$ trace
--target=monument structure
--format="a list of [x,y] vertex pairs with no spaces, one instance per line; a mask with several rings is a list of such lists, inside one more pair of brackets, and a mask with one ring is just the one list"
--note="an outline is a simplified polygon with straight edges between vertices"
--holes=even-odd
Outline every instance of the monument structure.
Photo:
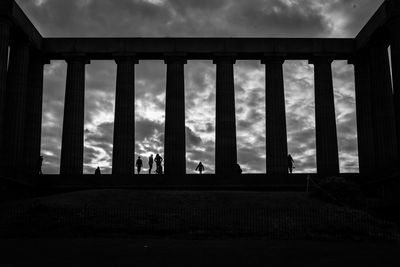
[[[355,38],[339,39],[307,38],[57,38],[43,38],[16,3],[12,0],[1,0],[0,5],[0,115],[1,161],[9,176],[22,177],[35,171],[35,162],[40,153],[43,81],[43,66],[53,60],[64,60],[68,63],[62,139],[61,175],[81,175],[83,170],[84,124],[85,67],[92,60],[113,60],[117,65],[113,163],[113,175],[132,175],[134,163],[134,75],[135,65],[144,60],[163,60],[167,67],[165,130],[165,174],[186,174],[185,148],[184,79],[184,68],[187,60],[212,60],[216,67],[216,174],[229,175],[237,164],[234,85],[234,75],[233,68],[236,60],[257,60],[265,64],[266,86],[266,154],[267,174],[287,174],[287,141],[282,63],[286,60],[302,59],[314,65],[315,75],[315,98],[317,173],[324,175],[339,174],[339,164],[331,64],[333,60],[348,60],[349,64],[354,64],[355,74],[359,164],[361,174],[389,172],[399,165],[400,137],[400,2],[393,0],[386,0]],[[392,65],[393,85],[390,72],[390,61]],[[388,46],[392,51],[389,60]]]

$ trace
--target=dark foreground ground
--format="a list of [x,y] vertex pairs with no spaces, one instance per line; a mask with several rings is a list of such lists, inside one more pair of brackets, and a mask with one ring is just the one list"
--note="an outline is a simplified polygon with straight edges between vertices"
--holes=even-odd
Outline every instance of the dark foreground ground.
[[74,192],[44,197],[38,197],[0,203],[0,267],[5,266],[400,266],[400,239],[398,223],[376,216],[367,209],[358,209],[330,204],[310,197],[305,193],[297,192],[207,191],[160,191],[106,189]]
[[319,266],[400,266],[400,247],[393,244],[349,242],[283,241],[241,240],[205,240],[201,241],[187,240],[158,240],[104,239],[2,239],[0,243],[0,250],[2,254],[0,261],[0,266],[203,266]]
[[50,196],[25,199],[0,204],[0,238],[82,238],[139,238],[143,237],[185,239],[224,239],[245,238],[271,240],[326,240],[379,241],[398,242],[400,238],[397,224],[374,216],[369,211],[337,206],[309,197],[306,193],[296,192],[279,192],[215,191],[154,191],[105,189],[74,192]]

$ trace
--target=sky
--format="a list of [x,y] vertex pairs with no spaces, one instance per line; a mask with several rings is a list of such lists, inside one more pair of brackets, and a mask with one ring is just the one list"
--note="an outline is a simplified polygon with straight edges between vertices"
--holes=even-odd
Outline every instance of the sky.
[[[136,0],[16,0],[21,7],[44,37],[286,37],[353,38],[357,34],[384,0]],[[238,159],[244,173],[266,173],[265,141],[268,137],[265,124],[265,66],[258,61],[237,61],[234,68]],[[99,165],[103,173],[111,173],[113,130],[116,75],[116,64],[112,61],[92,61],[86,68],[84,173],[94,173],[94,169]],[[187,173],[192,173],[200,160],[204,163],[206,173],[214,173],[215,133],[215,65],[210,61],[189,61],[185,68],[185,97]],[[284,74],[288,150],[295,160],[295,172],[316,172],[314,93],[314,79],[313,66],[306,61],[286,61],[283,66]],[[141,61],[136,67],[135,112],[135,153],[145,158],[143,167],[147,168],[147,158],[150,154],[163,153],[166,75],[166,67],[163,61]],[[48,174],[59,173],[62,127],[67,63],[63,61],[53,61],[45,66],[44,83],[42,138],[41,152],[44,156],[43,172]],[[358,172],[357,136],[354,91],[354,68],[345,61],[334,61],[332,65],[340,166],[341,172]]]

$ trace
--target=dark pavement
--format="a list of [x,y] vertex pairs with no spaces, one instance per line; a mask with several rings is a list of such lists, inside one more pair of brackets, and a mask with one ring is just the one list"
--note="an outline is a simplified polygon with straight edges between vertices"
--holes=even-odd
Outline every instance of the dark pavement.
[[2,255],[0,259],[0,266],[152,266],[400,266],[400,245],[383,243],[331,242],[296,241],[231,240],[159,240],[105,239],[1,239],[0,244],[0,250]]

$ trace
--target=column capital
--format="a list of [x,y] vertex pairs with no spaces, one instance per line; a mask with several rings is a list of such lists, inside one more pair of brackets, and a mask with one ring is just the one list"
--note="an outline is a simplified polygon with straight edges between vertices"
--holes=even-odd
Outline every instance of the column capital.
[[0,17],[0,24],[9,26],[10,27],[12,26],[13,22],[7,17]]
[[42,64],[44,65],[48,65],[51,64],[51,60],[45,57],[43,57],[40,59]]
[[213,54],[213,64],[218,64],[222,63],[229,64],[235,64],[237,56],[237,54],[235,53],[217,53]]
[[175,52],[177,53],[164,53],[164,60],[165,64],[176,63],[186,64],[187,62],[187,54],[185,53],[181,53]]
[[387,5],[386,9],[391,11],[391,16],[395,18],[396,18],[400,17],[400,5],[399,1],[395,0],[386,0],[385,3]]
[[112,54],[114,58],[114,59],[117,64],[124,62],[132,62],[134,64],[138,64],[139,62],[136,56],[136,53],[114,53]]
[[352,56],[347,59],[347,64],[352,65],[356,65],[358,64],[358,60],[359,60],[357,56]]
[[264,65],[271,64],[283,64],[286,59],[287,54],[281,54],[276,53],[278,54],[264,54],[262,58],[261,59],[261,64],[266,64]]
[[33,61],[44,66],[45,65],[51,64],[51,62],[48,58],[36,57],[32,57],[31,55],[31,61]]
[[394,27],[397,27],[400,23],[400,16],[396,16],[392,18],[386,23],[388,24],[386,24],[389,29],[389,30],[393,30],[392,33],[398,32],[395,30],[399,30]]
[[82,53],[68,53],[63,55],[67,63],[77,63],[90,64],[90,59],[88,59],[87,55]]
[[367,48],[362,48],[364,49],[359,50],[351,55],[347,60],[347,63],[350,64],[355,65],[362,64],[368,60],[369,59],[368,54],[369,53]]
[[390,36],[390,44],[392,49],[391,50],[392,55],[396,55],[397,57],[400,53],[399,51],[400,43],[400,36],[398,32],[400,25],[400,17],[396,17],[388,23],[389,32]]
[[377,47],[385,47],[385,48],[389,47],[389,40],[387,39],[380,38],[376,38],[372,40],[371,40],[370,44],[367,47],[370,49],[368,50],[373,49]]
[[335,54],[315,54],[308,60],[309,64],[314,64],[312,65],[319,64],[331,64],[333,61],[335,57]]
[[10,46],[17,46],[30,48],[32,47],[32,43],[31,42],[27,36],[20,34],[22,35],[18,35],[13,38],[10,39]]
[[3,16],[8,17],[12,15],[12,12],[14,4],[14,0],[1,0],[0,3],[0,12],[1,16]]
[[41,64],[46,65],[51,63],[50,59],[41,52],[39,51],[32,51],[30,55],[31,60],[32,60],[36,62]]

